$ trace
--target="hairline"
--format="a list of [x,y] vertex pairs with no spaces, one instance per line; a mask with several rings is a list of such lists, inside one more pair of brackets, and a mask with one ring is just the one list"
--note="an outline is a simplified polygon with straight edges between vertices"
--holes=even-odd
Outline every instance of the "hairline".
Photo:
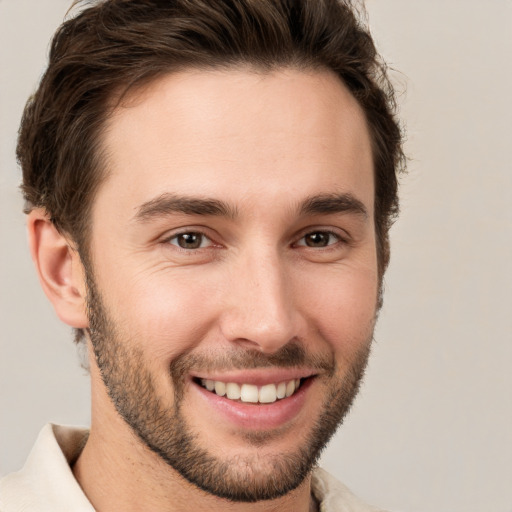
[[[127,85],[119,86],[113,90],[105,102],[105,110],[98,129],[92,136],[94,143],[94,161],[93,166],[96,177],[87,206],[84,212],[86,219],[79,241],[70,233],[65,233],[78,244],[78,251],[81,257],[84,250],[87,254],[87,262],[92,263],[90,249],[92,230],[92,211],[97,193],[101,186],[110,177],[109,166],[111,154],[105,143],[105,136],[109,128],[110,123],[120,109],[135,105],[153,85],[164,78],[183,73],[198,72],[245,72],[265,76],[275,72],[297,71],[308,74],[326,73],[336,78],[342,85],[356,103],[362,114],[369,138],[372,161],[372,177],[374,184],[373,202],[374,210],[373,216],[375,221],[377,195],[376,180],[376,161],[375,156],[378,149],[365,109],[340,74],[330,67],[318,62],[295,59],[288,62],[284,61],[267,64],[240,59],[231,61],[227,60],[202,64],[185,63],[174,66],[170,65],[168,69],[149,74]],[[383,241],[380,235],[377,222],[375,224],[377,259],[381,259],[379,247]]]

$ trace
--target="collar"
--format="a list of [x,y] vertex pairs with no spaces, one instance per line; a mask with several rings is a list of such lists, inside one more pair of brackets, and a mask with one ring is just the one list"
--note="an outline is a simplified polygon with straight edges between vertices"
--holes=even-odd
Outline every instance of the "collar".
[[[33,511],[42,512],[94,512],[94,509],[74,477],[71,468],[84,446],[88,436],[89,429],[48,424],[41,431],[24,467],[20,471],[6,476],[0,482],[0,511],[5,512]],[[366,505],[353,495],[349,489],[321,468],[314,468],[312,476],[312,492],[319,503],[321,512],[378,512],[378,510]]]
[[0,508],[2,512],[21,511],[56,512],[94,512],[94,508],[88,500],[74,477],[70,466],[77,458],[83,447],[89,431],[83,428],[77,428],[48,424],[42,429],[32,450],[22,470],[8,475],[0,481]]

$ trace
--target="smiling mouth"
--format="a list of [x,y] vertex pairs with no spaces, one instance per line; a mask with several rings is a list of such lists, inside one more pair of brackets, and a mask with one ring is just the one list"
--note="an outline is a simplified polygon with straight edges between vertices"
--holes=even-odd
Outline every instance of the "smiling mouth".
[[237,383],[217,381],[206,379],[195,379],[196,383],[207,390],[221,397],[224,397],[230,400],[247,403],[259,404],[269,404],[290,397],[299,390],[301,386],[308,378],[293,379],[277,383],[272,383],[261,386],[245,383],[241,384]]

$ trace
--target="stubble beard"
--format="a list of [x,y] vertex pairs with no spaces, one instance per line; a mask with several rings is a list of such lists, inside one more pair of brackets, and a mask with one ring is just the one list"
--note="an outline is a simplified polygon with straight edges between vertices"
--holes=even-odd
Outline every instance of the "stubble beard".
[[[254,350],[237,352],[221,360],[184,353],[170,363],[170,375],[174,390],[173,407],[168,406],[158,393],[154,377],[145,363],[142,349],[134,341],[119,336],[92,277],[91,272],[87,272],[89,333],[97,364],[109,395],[118,413],[145,445],[189,482],[209,494],[235,502],[252,502],[275,499],[297,488],[310,473],[327,443],[334,434],[348,412],[357,393],[367,364],[373,333],[365,340],[353,361],[340,379],[333,356],[323,357],[308,355],[299,342],[292,342],[270,356]],[[243,437],[247,444],[255,446],[254,455],[233,457],[222,459],[213,455],[201,445],[198,433],[193,432],[182,414],[184,397],[185,377],[191,369],[294,367],[301,366],[318,368],[329,382],[329,389],[323,402],[320,415],[308,433],[301,432],[300,444],[294,452],[276,453],[261,459],[257,447],[262,447],[279,433],[275,431],[248,433]]]

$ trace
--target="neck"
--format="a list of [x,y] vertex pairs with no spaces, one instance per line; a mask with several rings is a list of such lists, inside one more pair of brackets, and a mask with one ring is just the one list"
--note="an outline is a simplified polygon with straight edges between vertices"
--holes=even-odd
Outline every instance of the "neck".
[[[187,510],[198,512],[220,510],[231,512],[308,512],[316,509],[311,498],[311,479],[309,475],[300,486],[286,495],[277,499],[252,503],[232,502],[204,492],[186,480],[158,456],[146,447],[111,406],[102,389],[93,389],[93,399],[91,431],[86,445],[73,468],[74,475],[89,500],[97,512],[102,512],[151,510],[153,512],[169,512]],[[99,382],[91,374],[92,382]],[[98,370],[91,367],[92,374]]]
[[124,452],[117,451],[123,444],[118,437],[114,443],[106,443],[107,439],[92,429],[85,448],[73,467],[73,472],[82,489],[97,512],[112,512],[120,510],[127,512],[145,510],[156,512],[169,512],[191,510],[198,512],[220,510],[231,512],[306,512],[317,509],[311,497],[310,476],[295,490],[278,499],[253,503],[232,502],[206,493],[186,481],[174,470],[162,462],[153,460],[158,457],[152,453],[142,459],[136,454],[142,447],[128,446]]

